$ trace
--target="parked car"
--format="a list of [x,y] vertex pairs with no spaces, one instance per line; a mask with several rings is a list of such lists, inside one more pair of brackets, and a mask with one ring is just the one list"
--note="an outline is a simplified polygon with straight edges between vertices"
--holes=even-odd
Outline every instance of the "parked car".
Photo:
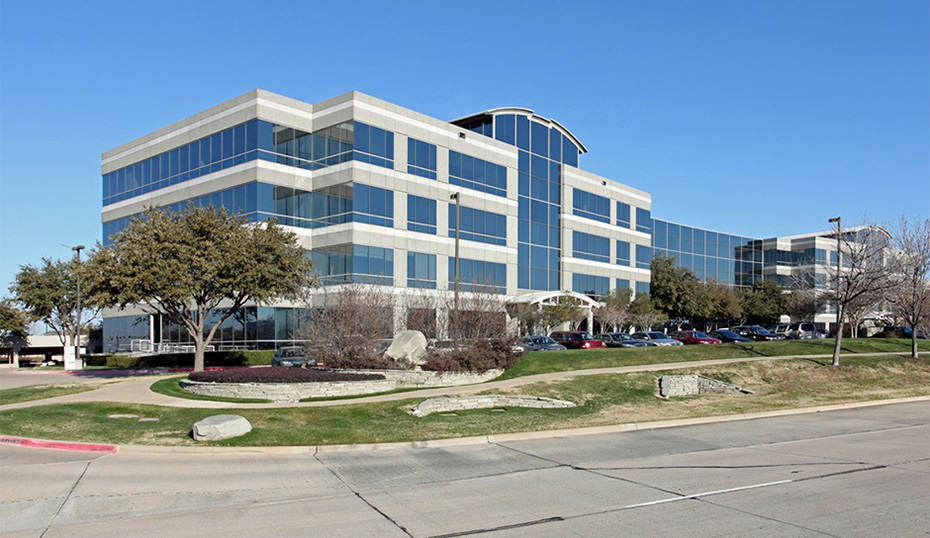
[[648,345],[645,341],[638,340],[626,333],[616,332],[618,333],[607,333],[595,335],[595,338],[602,340],[609,347],[619,347],[623,348],[640,347],[644,347]]
[[560,344],[548,336],[530,336],[522,339],[522,346],[528,351],[550,351],[563,350],[567,349],[565,345]]
[[789,323],[780,323],[769,329],[769,331],[778,334],[786,335],[787,332],[791,324]]
[[646,341],[648,346],[675,346],[684,345],[681,341],[667,337],[664,333],[657,331],[648,331],[646,332],[637,332],[632,334],[631,336],[636,339]]
[[786,339],[785,335],[773,333],[763,327],[756,325],[750,325],[748,326],[738,326],[730,328],[731,331],[735,332],[741,336],[757,341],[777,341]]
[[819,333],[815,325],[810,322],[792,322],[789,326],[785,333],[785,336],[791,339],[815,339],[820,338]]
[[322,366],[322,362],[316,358],[308,356],[306,348],[302,346],[287,346],[276,349],[271,364],[274,367],[297,367]]
[[603,341],[595,339],[590,333],[583,331],[558,331],[550,334],[550,337],[567,348],[570,349],[582,349],[605,348],[606,346]]
[[752,342],[753,339],[742,336],[735,332],[730,330],[716,330],[709,333],[710,336],[718,339],[725,343],[740,342]]
[[721,343],[721,340],[709,336],[703,332],[692,330],[687,331],[675,331],[669,334],[669,337],[680,341],[686,345],[709,344],[717,344]]
[[[887,326],[880,332],[874,335],[873,338],[902,338],[911,339],[913,334],[911,327],[897,326]],[[916,339],[921,340],[926,340],[927,336],[922,332],[918,330],[917,333]]]

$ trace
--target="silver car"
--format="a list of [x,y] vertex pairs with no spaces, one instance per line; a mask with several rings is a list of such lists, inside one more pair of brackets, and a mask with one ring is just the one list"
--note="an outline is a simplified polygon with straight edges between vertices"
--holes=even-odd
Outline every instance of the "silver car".
[[650,346],[680,346],[684,344],[681,341],[669,338],[665,333],[654,331],[650,331],[646,332],[636,332],[631,335],[634,339],[645,341]]

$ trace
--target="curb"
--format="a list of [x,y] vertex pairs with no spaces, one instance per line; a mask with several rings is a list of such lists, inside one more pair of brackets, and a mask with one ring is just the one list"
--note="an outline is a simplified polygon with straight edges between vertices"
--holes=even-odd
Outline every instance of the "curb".
[[118,449],[115,445],[86,443],[63,441],[46,440],[15,437],[0,435],[0,445],[13,446],[17,446],[25,448],[34,448],[81,452],[104,453],[108,454],[117,453]]
[[806,408],[765,411],[743,414],[667,420],[639,423],[630,423],[559,430],[551,430],[418,441],[387,443],[296,446],[242,447],[188,447],[125,445],[119,447],[119,452],[139,454],[177,454],[200,455],[214,454],[235,455],[265,455],[269,456],[381,451],[385,450],[438,448],[569,437],[660,429],[676,427],[759,419],[897,404],[923,402],[930,401],[930,395],[905,398],[835,404]]

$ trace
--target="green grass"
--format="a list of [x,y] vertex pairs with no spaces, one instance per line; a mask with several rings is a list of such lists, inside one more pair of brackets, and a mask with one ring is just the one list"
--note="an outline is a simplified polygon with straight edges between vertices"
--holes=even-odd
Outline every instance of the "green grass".
[[102,385],[95,383],[92,384],[84,383],[82,384],[65,384],[39,385],[7,389],[0,390],[0,405],[4,405],[28,401],[38,400],[79,393],[97,389]]
[[[554,372],[650,364],[751,357],[770,357],[774,356],[832,354],[834,345],[834,339],[820,340],[794,340],[771,342],[733,343],[714,345],[698,345],[669,347],[615,348],[587,350],[573,350],[529,353],[514,367],[503,374],[499,379],[507,379]],[[841,348],[841,353],[876,353],[889,352],[910,353],[910,340],[898,339],[844,339]],[[930,351],[930,341],[919,341],[918,351]]]
[[151,385],[151,391],[168,396],[187,399],[240,403],[270,403],[272,400],[262,399],[230,398],[209,396],[196,394],[185,390],[180,386],[179,381],[183,379],[187,379],[188,375],[183,375],[160,380]]
[[[251,422],[253,431],[242,437],[209,444],[225,446],[300,445],[395,442],[554,429],[749,412],[826,404],[923,395],[930,395],[930,360],[920,359],[858,357],[837,368],[825,365],[824,361],[796,360],[737,363],[697,369],[693,372],[726,379],[756,392],[753,396],[711,395],[666,400],[657,397],[657,379],[663,372],[583,376],[511,389],[509,393],[552,397],[574,401],[578,407],[558,410],[508,409],[504,412],[481,410],[459,413],[455,416],[433,415],[420,419],[406,413],[423,398],[412,398],[403,401],[318,408],[225,409],[221,412],[242,415]],[[27,437],[123,444],[196,445],[188,436],[194,422],[219,412],[215,410],[104,403],[74,403],[0,412],[0,433]],[[156,422],[107,418],[112,414],[134,414],[160,419]]]

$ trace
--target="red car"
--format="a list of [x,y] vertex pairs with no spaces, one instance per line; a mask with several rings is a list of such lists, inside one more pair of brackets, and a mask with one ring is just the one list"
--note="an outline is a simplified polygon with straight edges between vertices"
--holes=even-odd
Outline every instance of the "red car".
[[681,341],[684,345],[705,344],[717,344],[721,343],[721,340],[710,337],[706,334],[699,331],[690,330],[692,331],[676,331],[669,334],[669,337]]
[[558,331],[550,334],[550,337],[566,347],[568,349],[582,349],[605,348],[606,346],[604,342],[600,340],[596,340],[590,333],[583,331]]

